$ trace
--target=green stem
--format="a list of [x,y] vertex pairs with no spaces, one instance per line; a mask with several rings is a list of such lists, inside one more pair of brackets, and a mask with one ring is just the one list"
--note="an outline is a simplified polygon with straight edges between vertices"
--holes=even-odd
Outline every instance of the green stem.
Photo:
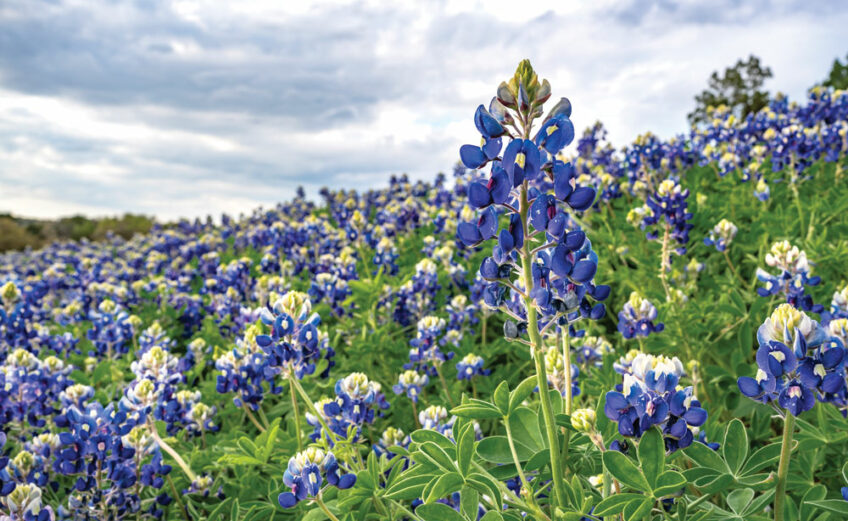
[[517,454],[514,443],[508,416],[504,417],[503,422],[506,428],[506,432],[509,446],[515,466],[517,470],[523,487],[527,492],[531,502],[533,501],[532,489],[527,479]]
[[454,403],[446,381],[442,372],[440,368],[440,364],[434,364],[439,379],[442,387],[446,395],[448,402],[453,409]]
[[[565,414],[571,415],[573,403],[572,388],[571,359],[570,336],[568,325],[562,333],[562,340],[563,360],[565,381],[564,386],[565,386],[564,409]],[[566,468],[566,472],[568,471],[567,466],[569,445],[570,441],[570,431],[562,428],[564,438],[561,455],[561,459]]]
[[783,521],[784,517],[784,502],[786,494],[786,484],[788,473],[794,431],[795,417],[787,410],[785,414],[783,436],[778,471],[775,493],[774,510],[774,521]]
[[170,474],[166,474],[166,478],[174,495],[174,497],[181,512],[183,517],[187,521],[191,521],[185,507],[170,476]]
[[[549,448],[554,494],[554,505],[564,506],[566,497],[563,487],[563,476],[560,458],[559,442],[556,427],[550,396],[548,390],[547,374],[544,354],[538,328],[538,319],[534,300],[528,295],[533,286],[529,240],[525,240],[523,245],[521,258],[524,287],[528,296],[523,297],[528,319],[528,332],[530,337],[536,369],[539,391]],[[520,192],[520,218],[524,231],[524,236],[527,237],[527,216],[529,208],[527,195],[528,189],[528,183],[525,179]]]
[[334,432],[330,430],[322,414],[318,412],[313,403],[302,387],[299,381],[295,378],[291,378],[290,380],[295,389],[304,401],[310,413],[312,413],[318,420],[326,434],[334,444],[338,441],[338,438]]
[[186,475],[190,482],[194,482],[196,478],[195,474],[179,454],[163,440],[162,440],[157,431],[155,425],[150,421],[148,421],[148,425],[151,435],[160,448],[161,448],[171,456]]
[[320,490],[318,494],[315,498],[315,501],[328,518],[332,521],[339,521],[337,517],[332,513],[323,501],[321,495],[322,497]]
[[670,253],[669,249],[670,229],[670,225],[666,220],[665,224],[662,244],[661,255],[660,271],[659,275],[664,289],[667,302],[671,299],[669,286],[667,280],[668,274],[668,270],[670,267]]
[[266,429],[270,428],[270,424],[267,418],[261,405],[260,403],[257,410],[258,411],[260,419]]
[[246,415],[250,420],[256,427],[260,432],[265,432],[266,429],[260,424],[256,418],[252,413],[248,405],[244,402],[242,402],[242,407],[246,414]]
[[294,386],[291,382],[292,376],[289,377],[290,383],[290,387],[291,401],[293,409],[296,438],[297,437],[298,452],[301,452],[303,449],[302,434],[301,430],[299,409],[296,397],[296,392]]
[[749,288],[748,283],[739,275],[732,262],[726,248],[723,253],[728,266],[735,277],[740,280],[744,288]]

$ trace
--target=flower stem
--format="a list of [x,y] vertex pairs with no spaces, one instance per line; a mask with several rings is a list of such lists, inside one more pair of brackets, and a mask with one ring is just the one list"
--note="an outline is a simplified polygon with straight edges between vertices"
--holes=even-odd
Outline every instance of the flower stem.
[[187,521],[191,521],[184,505],[171,478],[169,474],[166,474],[165,477],[169,484],[175,499],[184,519]]
[[454,402],[450,392],[446,381],[440,369],[440,364],[434,366],[442,387],[446,395],[447,400],[451,407],[454,407]]
[[743,287],[748,288],[748,284],[745,280],[741,278],[732,262],[726,248],[723,252],[726,261],[731,271],[736,278],[739,279],[743,286]]
[[[563,505],[566,498],[563,487],[563,478],[560,458],[559,441],[550,396],[548,390],[547,376],[544,353],[542,349],[542,341],[539,334],[537,311],[534,305],[535,301],[528,296],[533,286],[529,241],[525,240],[523,245],[521,258],[522,264],[521,270],[525,289],[528,295],[523,297],[528,319],[528,333],[530,337],[537,376],[539,391],[549,448],[554,494],[554,505]],[[525,238],[528,234],[527,215],[529,210],[528,197],[528,183],[525,179],[520,192],[520,216]]]
[[[296,393],[293,383],[292,385],[290,381],[290,387],[291,401],[293,409],[296,438],[297,437],[298,452],[302,452],[303,448],[302,434],[301,430],[299,409],[296,397]],[[289,380],[291,381],[292,377],[290,375]]]
[[315,498],[315,501],[328,518],[332,521],[339,521],[337,517],[332,513],[323,501],[321,495],[320,490],[318,494]]
[[260,432],[265,432],[266,429],[261,425],[253,414],[250,410],[249,406],[244,402],[242,402],[242,407],[245,412],[247,416]]
[[779,462],[774,505],[774,521],[783,521],[784,517],[784,502],[786,494],[786,484],[788,473],[794,431],[795,417],[789,411],[785,411],[784,426],[782,443]]
[[670,254],[669,249],[670,229],[670,225],[666,220],[665,225],[662,243],[661,256],[660,271],[659,275],[664,289],[667,302],[671,299],[669,286],[667,279],[670,266]]
[[[563,407],[563,412],[568,415],[571,415],[573,402],[572,389],[571,354],[569,328],[567,325],[562,334],[562,341],[563,359],[565,382],[564,381],[565,393]],[[563,464],[567,466],[570,437],[570,431],[562,427],[563,437],[563,443],[561,457]],[[569,471],[566,466],[566,472]]]
[[529,499],[533,501],[532,489],[527,479],[517,454],[514,443],[508,417],[504,417],[503,422],[506,429],[507,438],[512,457],[521,481],[523,487],[527,492]]
[[310,413],[312,413],[318,420],[329,439],[334,443],[338,442],[338,438],[334,432],[330,430],[324,418],[323,414],[319,413],[310,399],[296,378],[291,378],[291,382],[297,392],[304,401]]
[[171,456],[182,470],[190,481],[194,482],[196,478],[195,474],[179,454],[163,440],[162,440],[157,431],[155,425],[149,420],[147,425],[148,425],[151,435],[159,446],[161,448]]

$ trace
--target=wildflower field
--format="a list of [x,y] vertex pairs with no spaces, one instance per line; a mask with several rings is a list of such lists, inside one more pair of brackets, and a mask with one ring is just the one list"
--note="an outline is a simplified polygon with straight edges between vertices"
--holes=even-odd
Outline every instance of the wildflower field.
[[845,368],[848,357],[848,92],[818,87],[797,103],[780,97],[744,119],[719,106],[687,135],[666,141],[647,133],[620,150],[607,143],[603,124],[572,118],[571,104],[524,61],[468,118],[468,139],[453,174],[418,183],[399,175],[384,189],[363,192],[323,190],[320,204],[304,196],[237,218],[175,223],[132,238],[56,243],[39,250],[0,254],[0,520],[413,520],[417,521],[740,520],[828,521],[848,518],[848,391]]

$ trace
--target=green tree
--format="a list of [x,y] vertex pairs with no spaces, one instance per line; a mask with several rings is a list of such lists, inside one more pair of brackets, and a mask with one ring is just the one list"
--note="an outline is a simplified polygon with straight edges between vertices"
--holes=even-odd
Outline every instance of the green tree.
[[828,77],[823,83],[824,86],[828,86],[837,89],[844,89],[848,88],[848,55],[846,55],[846,62],[843,64],[839,59],[835,59]]
[[726,105],[740,118],[757,111],[766,106],[769,100],[769,92],[760,89],[765,81],[773,76],[770,68],[762,65],[758,57],[752,55],[745,61],[739,59],[734,66],[726,68],[723,75],[719,76],[719,71],[713,72],[709,79],[708,88],[695,96],[696,106],[695,110],[688,115],[689,123],[695,124],[708,120],[708,108]]

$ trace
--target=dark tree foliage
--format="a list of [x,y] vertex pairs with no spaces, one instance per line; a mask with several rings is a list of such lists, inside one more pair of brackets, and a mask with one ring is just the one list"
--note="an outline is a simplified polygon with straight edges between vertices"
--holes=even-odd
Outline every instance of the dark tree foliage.
[[772,77],[771,68],[762,66],[759,57],[752,55],[745,61],[739,59],[734,66],[726,68],[722,77],[717,70],[710,76],[708,88],[695,96],[696,104],[696,109],[687,116],[691,124],[696,124],[708,119],[708,108],[726,105],[740,118],[757,111],[767,105],[769,98],[768,92],[764,90],[759,90],[765,80]]
[[846,55],[846,60],[844,64],[838,59],[835,59],[828,77],[823,83],[824,86],[832,87],[836,89],[844,89],[848,88],[848,55]]

